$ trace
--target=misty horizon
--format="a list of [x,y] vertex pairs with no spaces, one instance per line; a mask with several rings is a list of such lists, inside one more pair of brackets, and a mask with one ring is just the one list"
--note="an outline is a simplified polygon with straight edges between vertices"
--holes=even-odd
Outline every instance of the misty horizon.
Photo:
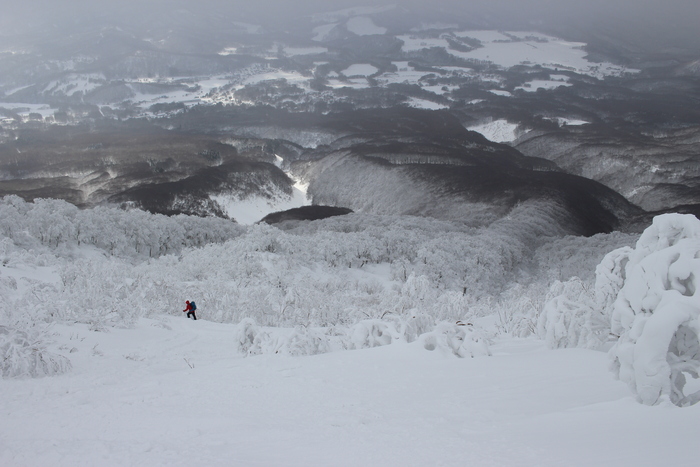
[[0,40],[12,42],[14,36],[68,34],[93,27],[115,26],[129,29],[133,32],[146,33],[158,27],[166,28],[189,18],[193,19],[191,27],[206,33],[208,24],[217,29],[225,26],[227,22],[250,22],[268,29],[299,33],[312,15],[358,7],[395,6],[384,17],[405,17],[419,19],[425,22],[449,20],[467,28],[534,30],[558,34],[570,40],[584,40],[590,33],[601,37],[618,35],[632,47],[642,47],[651,52],[674,48],[685,48],[697,53],[700,49],[700,37],[697,33],[697,21],[700,16],[700,2],[685,0],[666,2],[659,0],[621,0],[610,2],[598,0],[584,3],[572,0],[496,0],[448,1],[428,2],[413,0],[390,0],[376,4],[359,1],[337,0],[332,1],[308,0],[289,2],[274,0],[262,0],[254,3],[211,0],[205,2],[152,0],[145,2],[128,1],[118,2],[75,0],[60,3],[32,0],[28,2],[5,4],[0,22]]

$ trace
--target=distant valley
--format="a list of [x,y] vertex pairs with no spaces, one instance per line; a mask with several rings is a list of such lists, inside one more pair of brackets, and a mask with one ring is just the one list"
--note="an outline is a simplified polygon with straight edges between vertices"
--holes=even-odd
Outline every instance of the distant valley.
[[[367,7],[303,17],[295,30],[283,31],[248,22],[213,23],[209,36],[200,35],[197,14],[170,31],[130,29],[116,20],[82,24],[55,41],[41,35],[13,38],[12,46],[0,44],[0,194],[17,194],[25,198],[59,197],[80,206],[111,204],[139,207],[153,212],[224,216],[249,224],[272,212],[312,204],[328,204],[362,211],[453,218],[479,207],[474,223],[489,222],[508,212],[509,206],[531,199],[546,199],[568,212],[565,231],[588,234],[633,225],[642,213],[676,209],[697,213],[700,197],[700,68],[686,55],[631,54],[610,36],[604,49],[593,36],[596,47],[544,33],[474,28],[450,22],[408,21],[397,7]],[[476,181],[490,180],[488,190]]]

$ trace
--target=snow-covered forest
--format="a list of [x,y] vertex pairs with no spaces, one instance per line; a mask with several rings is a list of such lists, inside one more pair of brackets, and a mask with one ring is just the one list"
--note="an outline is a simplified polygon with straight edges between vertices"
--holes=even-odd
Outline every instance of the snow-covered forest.
[[[15,197],[5,197],[2,203],[3,300],[13,305],[4,309],[6,325],[24,327],[55,321],[91,322],[95,326],[130,326],[134,319],[164,313],[177,315],[185,297],[196,297],[203,317],[216,322],[237,323],[248,317],[261,326],[319,328],[350,327],[368,319],[405,324],[420,335],[441,321],[470,322],[497,312],[500,331],[523,336],[536,332],[536,322],[548,293],[558,293],[561,282],[574,283],[584,292],[593,294],[596,264],[612,249],[635,243],[635,235],[616,233],[591,237],[544,237],[548,227],[537,218],[536,206],[517,207],[508,218],[480,229],[433,219],[404,216],[378,216],[357,214],[277,227],[264,224],[244,227],[219,219],[182,216],[172,217],[106,208],[80,210],[63,201],[41,200],[29,204]],[[21,269],[29,267],[44,270],[46,281],[22,280]]]
[[[353,214],[316,221],[293,221],[274,226],[260,224],[244,227],[223,219],[182,216],[170,217],[104,207],[82,210],[58,200],[37,200],[31,204],[11,195],[0,201],[0,346],[3,381],[67,379],[76,371],[84,375],[84,362],[104,360],[104,338],[118,332],[122,343],[142,333],[144,322],[175,335],[205,332],[182,329],[184,300],[196,299],[199,329],[206,321],[230,326],[206,337],[223,336],[225,344],[216,344],[209,359],[252,357],[283,359],[379,347],[420,349],[423,355],[443,355],[447,358],[492,361],[495,369],[502,350],[519,342],[543,342],[550,350],[576,347],[608,358],[597,359],[596,370],[627,383],[629,397],[648,405],[690,406],[700,398],[696,380],[700,363],[700,301],[697,294],[700,271],[700,222],[695,217],[675,214],[660,216],[642,235],[615,233],[586,237],[551,235],[544,208],[536,203],[517,206],[510,215],[486,227],[474,228],[463,224],[420,217]],[[91,351],[78,352],[86,336],[95,343]],[[422,368],[424,358],[409,352],[404,356]],[[130,352],[125,359],[142,363],[146,357]],[[590,387],[583,385],[576,394],[589,394]],[[189,357],[183,357],[189,368],[196,369]],[[578,370],[591,371],[588,360]]]
[[[681,405],[697,401],[697,395],[684,399],[679,374],[695,375],[697,337],[693,334],[700,311],[695,298],[700,231],[697,219],[681,215],[661,217],[642,237],[635,251],[636,235],[616,233],[585,237],[550,237],[536,206],[520,206],[507,218],[480,229],[428,218],[353,214],[319,221],[290,223],[280,228],[263,224],[245,227],[220,219],[183,216],[172,217],[106,208],[80,210],[64,201],[40,200],[29,204],[16,197],[5,197],[0,206],[2,277],[2,324],[5,334],[3,376],[52,374],[58,370],[40,358],[49,358],[63,369],[69,367],[68,357],[37,357],[37,344],[23,350],[9,343],[17,332],[43,344],[52,323],[87,323],[95,332],[113,327],[130,328],[138,318],[180,314],[185,298],[196,298],[201,319],[239,324],[239,351],[247,354],[280,353],[303,355],[413,341],[433,332],[459,356],[488,355],[488,340],[501,335],[544,338],[550,347],[614,348],[613,355],[622,377],[636,387],[634,372],[637,360],[629,355],[639,336],[629,333],[650,315],[659,320],[656,308],[684,306],[666,330],[665,341],[655,344],[667,346],[679,325],[678,362],[669,378],[681,387],[671,390],[665,382],[660,391]],[[651,394],[639,393],[642,402],[658,403],[658,382]],[[633,269],[655,260],[653,271]]]

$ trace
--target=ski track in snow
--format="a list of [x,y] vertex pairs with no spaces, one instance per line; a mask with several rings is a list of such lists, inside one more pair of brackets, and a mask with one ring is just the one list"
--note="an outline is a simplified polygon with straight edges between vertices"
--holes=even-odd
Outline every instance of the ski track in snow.
[[0,465],[7,466],[192,466],[292,466],[423,465],[534,466],[696,466],[695,439],[700,408],[646,407],[634,401],[625,385],[608,373],[606,353],[577,349],[550,351],[538,340],[503,339],[492,345],[493,356],[466,360],[423,349],[418,343],[398,344],[366,350],[344,351],[310,357],[259,356],[247,358],[235,353],[235,325],[206,322],[206,310],[198,310],[200,321],[168,316],[140,320],[134,329],[91,333],[85,325],[54,326],[57,351],[70,356],[74,370],[61,376],[30,380],[1,380]]

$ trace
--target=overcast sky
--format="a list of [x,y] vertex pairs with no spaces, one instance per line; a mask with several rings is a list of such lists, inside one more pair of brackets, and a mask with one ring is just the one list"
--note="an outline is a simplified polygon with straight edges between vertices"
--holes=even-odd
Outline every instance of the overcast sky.
[[395,4],[402,8],[415,10],[418,17],[429,17],[429,12],[460,20],[467,20],[471,17],[483,17],[509,25],[514,23],[551,26],[572,24],[577,28],[617,28],[647,40],[674,41],[700,41],[698,26],[700,22],[700,0],[396,0],[380,1],[344,0],[0,0],[0,36],[51,24],[56,25],[75,23],[79,19],[92,16],[130,18],[136,21],[158,16],[165,10],[183,9],[193,14],[205,14],[209,12],[224,12],[234,21],[253,21],[259,24],[278,26],[281,22],[316,13],[357,6]]

